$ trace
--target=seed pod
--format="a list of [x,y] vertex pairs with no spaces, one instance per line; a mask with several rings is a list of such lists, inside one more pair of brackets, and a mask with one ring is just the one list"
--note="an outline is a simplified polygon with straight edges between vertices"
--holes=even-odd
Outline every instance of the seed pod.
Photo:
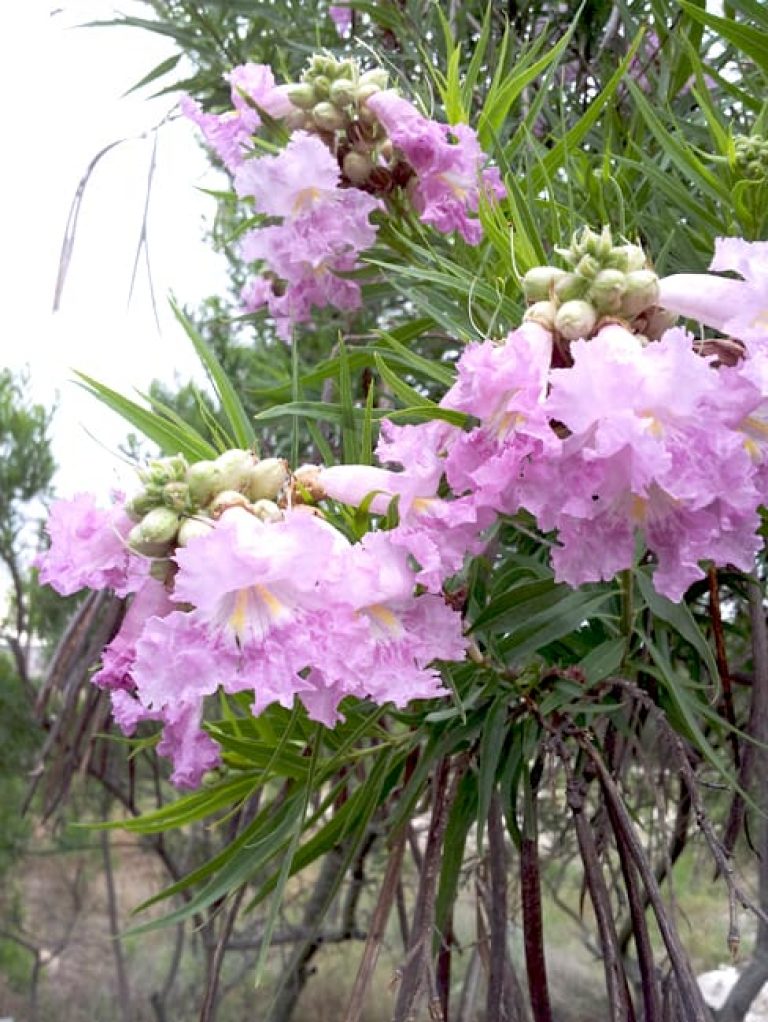
[[552,290],[556,282],[566,276],[565,271],[556,267],[546,266],[537,266],[527,271],[522,280],[523,289],[526,300],[530,302],[538,302],[548,300],[552,294]]
[[262,460],[252,467],[246,491],[248,497],[253,501],[263,498],[273,499],[277,497],[283,487],[289,479],[287,464],[284,459],[274,458],[268,458]]
[[555,327],[562,337],[568,340],[576,340],[590,337],[597,322],[597,315],[593,306],[584,300],[572,300],[566,302],[558,309],[555,319]]

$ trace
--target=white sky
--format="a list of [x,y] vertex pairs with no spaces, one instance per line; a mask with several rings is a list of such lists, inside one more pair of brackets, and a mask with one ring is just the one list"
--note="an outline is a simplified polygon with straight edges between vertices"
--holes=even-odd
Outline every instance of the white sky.
[[[144,5],[103,0],[26,0],[8,6],[0,46],[0,88],[4,142],[0,171],[0,223],[3,229],[0,281],[3,315],[0,330],[0,366],[30,367],[35,400],[59,404],[53,431],[55,453],[61,469],[55,484],[61,497],[87,488],[104,494],[126,476],[114,451],[127,432],[125,424],[71,381],[76,368],[130,395],[156,377],[171,382],[177,369],[183,378],[200,372],[190,346],[166,305],[169,292],[187,304],[227,288],[223,262],[203,241],[204,226],[214,216],[215,202],[198,187],[221,185],[197,143],[195,127],[181,118],[161,128],[149,214],[149,248],[160,319],[159,332],[151,308],[146,264],[142,260],[130,308],[128,304],[129,283],[141,226],[153,137],[141,138],[173,108],[174,97],[148,100],[151,88],[124,98],[123,93],[173,50],[164,38],[137,30],[79,28],[86,20],[110,18],[115,6],[147,14]],[[133,139],[108,153],[94,170],[85,195],[72,259],[59,313],[51,313],[61,243],[70,204],[85,168],[101,148],[119,138]]]

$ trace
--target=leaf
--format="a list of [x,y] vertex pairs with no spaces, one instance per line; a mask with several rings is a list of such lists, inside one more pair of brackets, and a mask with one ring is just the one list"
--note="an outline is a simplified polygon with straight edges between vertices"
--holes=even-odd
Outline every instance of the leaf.
[[753,60],[764,73],[768,74],[768,32],[735,21],[729,18],[723,18],[704,10],[685,0],[679,0],[680,5],[690,17],[698,21],[715,32]]
[[170,72],[177,66],[183,54],[177,53],[165,59],[157,65],[124,93],[124,97],[138,90]]

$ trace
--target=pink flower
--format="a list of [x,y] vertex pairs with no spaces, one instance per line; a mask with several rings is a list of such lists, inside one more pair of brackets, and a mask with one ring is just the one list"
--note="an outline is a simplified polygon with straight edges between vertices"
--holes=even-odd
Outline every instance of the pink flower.
[[658,562],[654,586],[670,599],[679,600],[691,583],[703,575],[698,563],[704,558],[748,569],[759,544],[755,532],[758,522],[754,464],[745,448],[743,436],[718,414],[717,403],[724,382],[705,360],[694,353],[690,336],[679,330],[668,330],[660,341],[643,346],[639,339],[620,326],[609,326],[591,340],[572,344],[573,367],[554,370],[546,412],[570,431],[559,456],[535,460],[524,475],[523,502],[536,516],[542,530],[558,529],[559,545],[552,554],[557,577],[571,585],[608,578],[634,562],[634,532],[639,531]]
[[338,163],[327,147],[317,136],[299,131],[294,133],[285,148],[275,156],[265,156],[245,162],[235,173],[235,187],[239,196],[253,196],[256,210],[266,215],[294,219],[307,214],[315,207],[340,201],[341,193],[338,187],[341,175]]
[[153,617],[163,617],[170,613],[174,608],[164,584],[150,576],[132,599],[117,636],[106,646],[102,654],[102,665],[99,671],[92,676],[91,681],[100,687],[113,689],[117,688],[132,689],[136,683],[133,677],[133,667],[136,657],[136,644],[141,635],[148,620]]
[[385,127],[393,144],[401,151],[418,176],[412,194],[415,208],[421,219],[443,233],[459,232],[469,244],[477,244],[482,236],[482,228],[478,220],[468,216],[469,212],[477,212],[481,192],[502,199],[506,193],[497,169],[484,169],[485,157],[473,129],[464,124],[445,125],[424,117],[409,102],[390,90],[375,93],[366,103]]
[[353,17],[353,12],[351,8],[345,5],[331,4],[329,7],[329,14],[335,25],[337,32],[341,37],[345,37],[351,33]]
[[740,274],[741,280],[716,276],[712,274],[677,274],[659,280],[660,293],[659,304],[666,309],[702,323],[721,332],[738,338],[749,344],[758,344],[768,341],[768,242],[748,242],[738,238],[718,238],[715,242],[715,253],[709,269],[720,271],[732,270]]
[[183,114],[197,124],[208,143],[229,171],[233,172],[243,164],[250,147],[250,140],[262,124],[257,107],[276,119],[284,117],[294,109],[281,87],[276,86],[271,69],[266,65],[249,63],[235,68],[224,77],[231,83],[231,95],[234,109],[221,114],[205,113],[197,102],[188,96],[183,96],[180,101],[180,107]]
[[51,540],[50,548],[36,558],[35,564],[39,568],[41,584],[52,586],[60,595],[67,596],[87,587],[96,590],[111,588],[121,597],[139,588],[147,571],[147,562],[130,553],[125,539],[133,523],[118,504],[108,510],[97,507],[93,494],[80,493],[70,500],[57,500],[52,506],[46,528]]

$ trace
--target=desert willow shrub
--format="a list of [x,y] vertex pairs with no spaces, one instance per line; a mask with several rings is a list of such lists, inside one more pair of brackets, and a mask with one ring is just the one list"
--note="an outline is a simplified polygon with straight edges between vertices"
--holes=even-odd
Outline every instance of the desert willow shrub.
[[[259,329],[288,345],[289,378],[254,419],[208,346],[189,323],[188,331],[216,386],[221,424],[203,436],[158,405],[149,412],[89,380],[86,386],[141,427],[162,452],[138,470],[136,490],[101,508],[88,493],[52,507],[39,575],[61,593],[111,589],[127,602],[123,625],[105,649],[92,682],[109,693],[117,726],[170,759],[172,783],[193,791],[123,826],[155,833],[252,803],[233,842],[165,895],[187,890],[187,903],[164,918],[178,923],[237,890],[251,907],[273,895],[257,958],[260,972],[289,876],[319,861],[320,882],[270,1017],[288,1018],[343,887],[353,887],[374,841],[387,845],[387,862],[346,1018],[359,1019],[416,816],[429,815],[426,844],[415,848],[418,881],[392,1006],[394,1020],[453,1017],[451,967],[459,941],[478,942],[486,976],[486,1020],[554,1018],[541,908],[549,861],[558,855],[580,862],[605,972],[605,1018],[705,1020],[709,1015],[661,887],[696,822],[729,889],[731,947],[738,945],[737,906],[749,901],[729,862],[752,781],[737,726],[749,714],[751,736],[768,739],[758,708],[768,689],[768,661],[761,593],[768,428],[768,255],[754,189],[762,187],[762,134],[731,141],[708,105],[726,186],[669,134],[648,100],[660,50],[638,65],[639,39],[567,133],[573,146],[586,137],[604,176],[644,173],[630,138],[615,169],[589,132],[609,101],[621,103],[718,209],[677,228],[677,273],[657,273],[653,248],[639,241],[682,194],[671,175],[628,231],[624,204],[617,202],[618,223],[579,224],[581,162],[558,142],[530,170],[530,185],[557,196],[571,231],[557,233],[553,202],[525,192],[509,157],[521,139],[499,145],[510,84],[481,65],[493,22],[490,12],[462,87],[459,47],[450,51],[448,72],[429,70],[446,112],[429,111],[403,81],[354,53],[315,53],[291,81],[279,82],[274,68],[249,61],[227,70],[229,107],[212,113],[190,97],[181,104],[232,178],[243,283],[239,299]],[[526,977],[509,955],[507,907],[511,848],[517,861]],[[477,932],[457,934],[453,908],[469,875],[477,888]],[[653,821],[673,783],[679,785],[673,841],[663,848]],[[723,837],[703,794],[719,787],[734,793]],[[728,656],[737,656],[751,686],[752,712],[733,696]],[[564,46],[524,69],[516,97],[566,51]],[[289,458],[270,448],[276,423],[290,419]],[[355,333],[369,298],[380,311],[379,332]],[[356,3],[329,12],[340,32],[354,32]],[[301,362],[303,345],[329,338],[317,366]],[[475,117],[475,88],[481,78],[487,98]],[[709,86],[689,55],[700,97]],[[421,341],[432,334],[444,344],[439,356]],[[213,968],[203,1018],[216,1001]],[[719,603],[723,588],[728,600],[729,637]],[[714,253],[709,274],[702,273],[702,248]],[[682,82],[669,92],[675,100],[695,86]],[[334,385],[315,400],[318,379]]]

